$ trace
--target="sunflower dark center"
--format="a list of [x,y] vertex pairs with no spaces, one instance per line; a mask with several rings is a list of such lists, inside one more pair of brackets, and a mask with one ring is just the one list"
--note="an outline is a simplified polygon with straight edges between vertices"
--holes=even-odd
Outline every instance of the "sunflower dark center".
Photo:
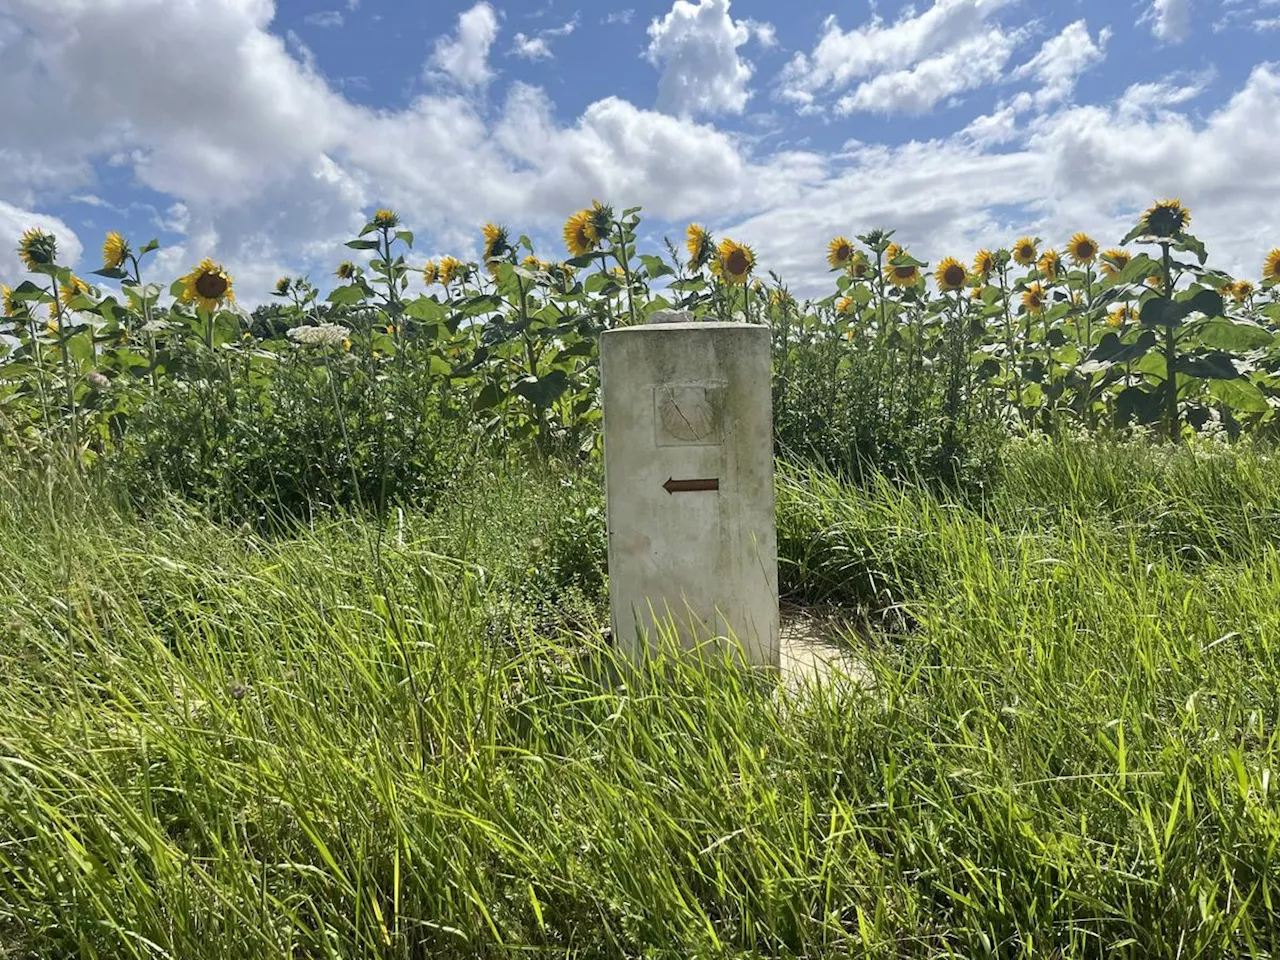
[[842,244],[837,247],[836,254],[837,260],[844,261],[850,258],[852,254],[852,251],[850,246],[846,244]]
[[915,270],[914,266],[898,266],[893,268],[895,277],[902,279],[910,279],[914,274]]
[[1096,249],[1094,245],[1086,240],[1078,244],[1077,251],[1078,256],[1083,259],[1091,257],[1096,253]]
[[1175,207],[1159,207],[1152,211],[1148,218],[1148,225],[1152,234],[1159,236],[1173,236],[1181,230],[1184,222],[1182,210]]
[[963,268],[957,265],[952,265],[947,267],[944,273],[944,280],[947,285],[957,287],[963,284],[965,279],[965,274]]
[[726,259],[726,266],[729,272],[736,276],[745,274],[748,270],[750,265],[746,253],[740,250],[733,250]]
[[214,273],[204,273],[196,280],[195,287],[198,294],[203,298],[211,300],[221,299],[225,294],[228,288],[228,283],[225,277]]

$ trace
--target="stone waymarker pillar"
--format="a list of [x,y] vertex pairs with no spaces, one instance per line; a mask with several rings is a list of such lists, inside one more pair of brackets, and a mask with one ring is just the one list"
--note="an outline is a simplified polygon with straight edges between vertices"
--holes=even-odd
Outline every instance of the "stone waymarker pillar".
[[740,323],[676,322],[619,328],[602,334],[601,353],[611,609],[614,642],[623,654],[635,660],[657,647],[660,633],[677,636],[685,649],[713,638],[735,637],[749,665],[779,667],[779,639],[769,329]]

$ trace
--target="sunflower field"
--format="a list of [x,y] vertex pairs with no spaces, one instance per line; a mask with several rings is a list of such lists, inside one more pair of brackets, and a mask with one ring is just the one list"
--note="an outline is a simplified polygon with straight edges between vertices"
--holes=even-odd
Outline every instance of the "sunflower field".
[[[415,257],[413,233],[392,210],[376,210],[326,282],[281,276],[269,303],[244,311],[230,271],[206,258],[178,279],[154,277],[157,245],[108,234],[99,270],[78,275],[61,262],[57,238],[33,228],[20,241],[27,278],[2,294],[0,393],[0,958],[251,958],[704,957],[1274,957],[1280,954],[1280,806],[1280,488],[1275,440],[1280,399],[1280,249],[1248,280],[1213,269],[1181,202],[1159,201],[1122,237],[1019,238],[1008,247],[924,263],[887,229],[815,240],[814,262],[831,268],[825,295],[802,300],[744,244],[698,225],[645,253],[640,211],[594,203],[568,217],[556,259],[496,223],[482,227],[480,259]],[[609,642],[597,346],[603,329],[648,321],[658,309],[770,327],[780,581],[789,622],[824,623],[849,672],[752,677],[697,658],[660,657],[626,670]]]
[[[281,277],[273,305],[249,314],[235,306],[234,278],[208,258],[166,288],[144,272],[155,241],[136,247],[115,231],[107,236],[93,284],[59,263],[56,238],[34,228],[23,235],[19,252],[31,278],[3,292],[5,355],[0,364],[0,440],[18,451],[69,449],[87,463],[124,451],[123,463],[189,491],[217,488],[227,476],[245,478],[251,496],[303,510],[310,490],[328,489],[339,502],[385,504],[389,495],[423,494],[448,467],[430,451],[473,435],[583,454],[598,442],[597,335],[612,325],[642,323],[656,309],[681,309],[699,317],[769,324],[775,332],[775,402],[781,447],[855,473],[863,465],[950,475],[1010,434],[1146,430],[1176,441],[1190,430],[1231,438],[1272,432],[1280,402],[1280,248],[1267,254],[1258,283],[1213,269],[1181,202],[1159,202],[1110,250],[1082,231],[1057,248],[1036,237],[931,265],[917,259],[885,229],[831,240],[826,251],[835,290],[823,299],[797,302],[781,278],[762,270],[751,247],[690,224],[682,248],[668,241],[663,255],[637,252],[640,213],[597,203],[570,216],[563,229],[567,260],[540,260],[529,239],[492,223],[484,227],[482,262],[414,260],[413,235],[391,210],[378,210],[348,246],[363,256],[338,265],[327,295],[305,278]],[[295,483],[284,476],[301,461],[313,472]]]

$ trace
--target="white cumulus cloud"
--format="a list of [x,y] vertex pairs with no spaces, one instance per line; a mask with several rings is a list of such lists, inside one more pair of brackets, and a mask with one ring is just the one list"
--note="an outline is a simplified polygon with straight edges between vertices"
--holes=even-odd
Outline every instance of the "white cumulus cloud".
[[1014,72],[1014,78],[1032,77],[1040,81],[1041,87],[1033,96],[1036,107],[1043,108],[1052,103],[1066,100],[1071,96],[1080,75],[1104,60],[1106,45],[1111,35],[1111,29],[1103,27],[1095,40],[1090,34],[1085,20],[1073,21],[1056,36],[1046,41],[1032,58]]
[[733,20],[730,11],[730,0],[677,0],[662,19],[655,18],[648,27],[649,42],[647,58],[662,71],[659,80],[657,106],[660,111],[688,116],[743,112],[751,95],[748,85],[753,74],[753,66],[739,55],[738,50],[755,36],[767,47],[774,42],[773,28],[765,23]]
[[493,7],[487,2],[479,2],[459,15],[455,34],[451,37],[443,37],[437,40],[430,66],[466,88],[486,85],[493,76],[487,60],[489,51],[499,32],[498,19]]
[[1187,38],[1190,27],[1191,0],[1152,0],[1151,7],[1145,17],[1151,24],[1152,32],[1157,39],[1170,43],[1179,43]]
[[[820,94],[840,92],[868,78],[891,77],[914,88],[903,100],[908,105],[937,101],[958,90],[970,88],[966,78],[947,75],[951,66],[963,72],[976,68],[989,77],[991,68],[980,62],[962,62],[961,56],[984,56],[983,50],[1007,59],[1013,37],[991,18],[1017,0],[937,0],[927,9],[919,13],[909,6],[896,22],[888,23],[875,14],[863,25],[845,31],[834,14],[824,21],[822,33],[812,52],[796,54],[781,74],[781,96],[804,106],[812,106]],[[853,104],[869,99],[872,92],[885,90],[895,81],[884,81],[861,93],[855,91]],[[943,90],[935,95],[930,88]]]

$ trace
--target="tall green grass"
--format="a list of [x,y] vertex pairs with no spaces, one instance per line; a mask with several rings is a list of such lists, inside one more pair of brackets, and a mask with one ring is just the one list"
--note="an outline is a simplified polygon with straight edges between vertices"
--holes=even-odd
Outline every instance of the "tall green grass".
[[[1015,447],[987,497],[962,504],[910,485],[846,486],[819,472],[783,469],[778,482],[783,581],[797,597],[861,605],[869,633],[857,646],[872,682],[793,692],[703,664],[665,660],[621,685],[596,680],[611,656],[592,620],[600,599],[573,577],[574,542],[548,547],[561,516],[590,517],[597,479],[497,468],[429,516],[394,517],[383,527],[341,517],[274,539],[216,525],[178,504],[139,520],[74,482],[14,480],[0,500],[0,956],[174,957],[699,956],[1267,956],[1277,951],[1280,818],[1273,789],[1280,701],[1280,575],[1273,462],[1260,455],[1063,444]],[[598,550],[598,529],[584,521],[577,547]]]

